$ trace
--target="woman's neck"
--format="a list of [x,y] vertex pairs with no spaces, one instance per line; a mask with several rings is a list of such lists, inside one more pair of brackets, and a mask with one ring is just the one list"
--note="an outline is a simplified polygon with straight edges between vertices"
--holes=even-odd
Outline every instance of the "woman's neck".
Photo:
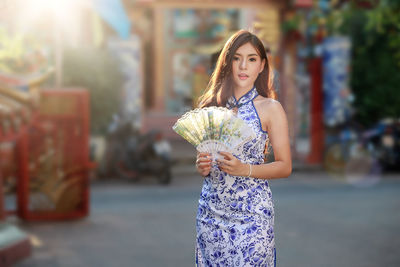
[[235,88],[234,91],[234,95],[237,100],[239,99],[252,89],[254,88],[254,85],[249,88]]

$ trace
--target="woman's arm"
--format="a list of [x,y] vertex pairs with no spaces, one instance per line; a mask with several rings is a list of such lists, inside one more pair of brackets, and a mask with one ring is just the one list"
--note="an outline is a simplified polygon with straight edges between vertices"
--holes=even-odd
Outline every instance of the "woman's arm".
[[[278,101],[273,101],[268,104],[267,110],[268,114],[265,124],[266,122],[269,137],[274,153],[275,161],[270,163],[258,165],[251,165],[251,173],[250,177],[263,179],[284,178],[289,176],[292,171],[292,165],[287,118],[284,109]],[[250,172],[250,165],[243,163],[230,153],[224,152],[220,152],[226,158],[219,161],[220,169],[232,175],[243,176],[248,176]]]

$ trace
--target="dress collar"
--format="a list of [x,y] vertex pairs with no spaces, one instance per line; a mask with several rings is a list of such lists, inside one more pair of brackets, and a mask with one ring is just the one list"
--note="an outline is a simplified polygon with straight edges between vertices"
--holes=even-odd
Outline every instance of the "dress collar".
[[233,108],[237,107],[238,108],[243,105],[251,101],[256,97],[258,96],[258,93],[256,87],[254,87],[236,101],[236,97],[233,95],[229,98],[227,104],[225,105],[229,108]]

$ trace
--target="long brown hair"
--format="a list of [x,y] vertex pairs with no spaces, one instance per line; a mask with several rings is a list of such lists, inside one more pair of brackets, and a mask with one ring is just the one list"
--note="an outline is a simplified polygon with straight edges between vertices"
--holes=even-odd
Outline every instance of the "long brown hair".
[[265,59],[265,65],[263,71],[258,76],[255,82],[255,86],[259,94],[260,95],[276,99],[276,94],[272,87],[272,72],[264,46],[258,37],[250,32],[245,30],[240,30],[232,35],[225,44],[218,58],[215,69],[212,75],[204,94],[199,98],[198,102],[200,108],[210,106],[225,106],[229,97],[233,95],[233,89],[232,64],[233,58],[237,50],[244,44],[249,43],[254,47],[260,56],[261,60]]

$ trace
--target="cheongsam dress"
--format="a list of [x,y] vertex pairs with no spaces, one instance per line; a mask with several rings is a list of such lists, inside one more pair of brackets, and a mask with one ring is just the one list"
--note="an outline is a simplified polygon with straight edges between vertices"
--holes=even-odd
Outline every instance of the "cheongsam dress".
[[[267,180],[255,178],[230,175],[220,170],[217,165],[213,164],[209,175],[205,177],[199,200],[196,221],[197,240],[196,245],[196,266],[259,266],[272,267],[276,265],[276,253],[274,239],[274,209],[271,191]],[[228,100],[227,107],[237,109],[238,116],[246,122],[256,133],[256,138],[244,144],[241,153],[233,155],[243,162],[255,165],[264,164],[264,151],[268,136],[267,132],[262,129],[261,122],[253,102],[253,100],[259,95],[255,87],[237,100],[233,96]]]

